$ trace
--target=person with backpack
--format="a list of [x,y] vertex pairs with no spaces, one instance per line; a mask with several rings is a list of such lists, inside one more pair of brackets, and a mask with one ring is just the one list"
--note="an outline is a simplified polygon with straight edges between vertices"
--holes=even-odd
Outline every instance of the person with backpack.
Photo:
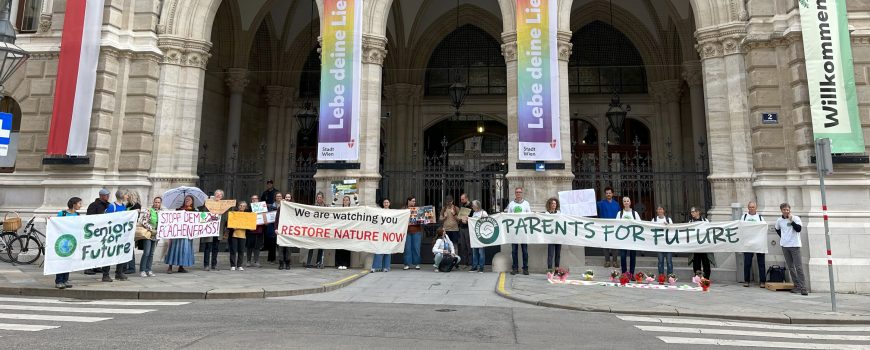
[[[122,212],[127,210],[126,202],[127,202],[126,196],[124,192],[118,189],[115,194],[116,199],[113,203],[109,203],[105,212],[107,214],[109,213]],[[122,281],[129,280],[124,273],[127,266],[127,262],[116,264],[115,279]],[[104,266],[102,269],[102,282],[110,282],[114,281],[109,277],[110,266]]]
[[[715,266],[716,264],[714,255],[711,253],[695,253],[690,256],[689,263],[692,264],[694,273],[702,272],[704,278],[710,279],[711,273],[711,265]],[[702,217],[699,210],[695,207],[690,207],[690,217],[688,221],[689,223],[696,222],[708,222],[708,219]]]
[[[759,285],[763,289],[766,283],[765,266],[765,254],[761,253],[743,252],[744,262],[744,280],[743,287],[750,287],[750,285],[753,255],[755,255],[757,261]],[[748,212],[742,214],[741,221],[748,222],[765,222],[764,218],[757,211],[757,205],[755,201],[749,201],[747,208]]]
[[[635,272],[636,262],[636,251],[634,250],[623,249],[619,251],[621,267],[621,272],[624,273],[627,271],[633,276]],[[622,200],[623,209],[616,214],[616,219],[635,221],[641,221],[640,215],[631,207],[632,203],[631,199],[626,195]],[[627,267],[626,263],[627,257],[629,261],[629,265]]]
[[152,200],[152,206],[144,210],[143,214],[140,218],[140,222],[142,226],[151,232],[151,238],[141,240],[143,251],[140,262],[140,277],[154,277],[155,275],[152,270],[153,258],[156,248],[158,242],[157,237],[157,230],[159,222],[159,212],[162,208],[162,197],[158,196]]
[[[665,273],[665,266],[668,267],[666,271],[668,275],[673,274],[673,252],[657,252],[657,259],[658,261],[657,266],[658,270],[658,274],[661,275]],[[661,205],[656,207],[656,216],[651,222],[666,225],[672,225],[673,223],[672,219],[666,216],[665,210]]]
[[[78,210],[80,210],[82,206],[82,199],[78,197],[73,197],[68,200],[68,209],[60,211],[58,214],[59,217],[74,216],[79,216]],[[55,287],[59,289],[73,288],[73,285],[69,283],[70,272],[63,273],[56,274],[55,279]]]
[[[450,272],[461,260],[456,254],[455,246],[443,228],[437,228],[436,235],[437,239],[433,245],[432,252],[435,254],[434,261],[435,272]],[[445,263],[443,266],[441,262],[448,258],[449,264]]]

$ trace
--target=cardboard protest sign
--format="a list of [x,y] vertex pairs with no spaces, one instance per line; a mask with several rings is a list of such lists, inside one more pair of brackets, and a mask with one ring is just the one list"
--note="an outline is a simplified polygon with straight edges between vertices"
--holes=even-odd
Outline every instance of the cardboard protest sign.
[[223,214],[228,210],[232,208],[236,205],[236,200],[223,200],[217,201],[219,200],[208,199],[210,200],[206,200],[205,206],[211,213],[219,215]]
[[98,267],[114,265],[129,261],[132,257],[136,224],[138,217],[138,211],[124,211],[108,214],[77,216],[51,217],[48,221],[46,235],[44,274],[48,275],[83,270]]
[[175,211],[158,211],[159,219],[158,218],[157,239],[176,239],[181,238],[194,239],[204,237],[212,237],[220,235],[220,225],[221,219],[220,215],[207,212]]
[[244,212],[230,211],[228,217],[228,222],[227,227],[231,229],[236,229],[255,230],[257,225],[257,214],[252,212]]

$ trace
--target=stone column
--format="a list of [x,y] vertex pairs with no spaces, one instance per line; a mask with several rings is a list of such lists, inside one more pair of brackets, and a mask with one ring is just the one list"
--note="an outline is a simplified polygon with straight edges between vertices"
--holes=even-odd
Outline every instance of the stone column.
[[[249,82],[247,69],[241,68],[231,68],[227,70],[225,81],[230,91],[228,113],[228,123],[226,139],[225,158],[225,170],[228,172],[235,172],[238,160],[237,150],[239,145],[241,117],[243,103],[244,91]],[[233,193],[233,189],[227,189]]]
[[[423,86],[414,84],[402,83],[395,83],[384,87],[385,100],[392,104],[391,116],[387,119],[386,132],[388,137],[386,166],[391,170],[401,172],[397,174],[404,174],[418,165],[412,163],[412,154],[413,144],[416,139],[416,131],[421,129],[416,124],[420,118],[415,112],[420,104],[423,93]],[[399,176],[390,179],[388,186],[389,194],[395,202],[401,201],[409,194],[414,192],[413,179],[407,176]]]
[[[650,83],[650,93],[655,99],[658,104],[659,117],[660,122],[656,124],[658,130],[654,131],[659,135],[653,135],[652,146],[656,150],[655,159],[659,164],[652,163],[656,170],[674,171],[681,168],[680,163],[682,160],[682,133],[679,102],[681,94],[681,80],[667,80]],[[668,159],[666,143],[669,139],[672,144],[671,148],[672,160]]]
[[277,175],[280,171],[276,164],[278,164],[277,158],[279,150],[283,150],[279,135],[279,114],[281,114],[280,108],[284,102],[286,88],[279,86],[268,86],[264,88],[266,93],[265,98],[268,108],[267,113],[267,129],[266,154],[264,176],[267,180],[270,179],[277,181],[276,187],[281,189],[282,179]]
[[299,141],[296,138],[296,128],[297,122],[295,118],[295,110],[293,107],[296,88],[285,88],[284,94],[285,98],[281,110],[278,129],[281,134],[278,138],[279,142],[278,147],[279,153],[275,160],[278,165],[276,177],[284,178],[283,183],[287,184],[283,190],[286,191],[292,191],[288,179],[290,171],[295,168],[290,159],[290,154],[296,152],[296,149],[290,146]]
[[[376,205],[376,191],[379,185],[380,130],[382,75],[383,62],[387,52],[385,48],[388,40],[383,37],[363,34],[362,41],[361,94],[359,110],[360,114],[359,161],[360,169],[319,169],[314,176],[317,182],[317,188],[329,197],[331,182],[337,180],[353,179],[357,180],[359,205]],[[355,267],[360,267],[365,263],[367,253],[353,252],[351,264]]]
[[692,145],[685,146],[694,148],[694,162],[696,171],[700,171],[707,165],[699,164],[703,150],[698,142],[702,139],[706,141],[707,137],[706,133],[703,82],[703,74],[701,68],[700,62],[695,61],[691,62],[684,62],[683,67],[682,76],[689,88],[691,102],[692,138]]

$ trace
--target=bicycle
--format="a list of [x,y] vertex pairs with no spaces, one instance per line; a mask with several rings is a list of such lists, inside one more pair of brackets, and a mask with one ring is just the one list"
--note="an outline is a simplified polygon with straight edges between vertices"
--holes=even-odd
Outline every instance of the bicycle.
[[0,235],[0,261],[10,263],[13,261],[9,257],[8,251],[11,243],[17,236],[17,233],[13,231],[3,231]]
[[31,264],[37,260],[44,254],[44,243],[46,239],[45,234],[35,228],[35,223],[36,215],[27,222],[24,229],[24,233],[11,241],[7,254],[12,263],[23,264]]

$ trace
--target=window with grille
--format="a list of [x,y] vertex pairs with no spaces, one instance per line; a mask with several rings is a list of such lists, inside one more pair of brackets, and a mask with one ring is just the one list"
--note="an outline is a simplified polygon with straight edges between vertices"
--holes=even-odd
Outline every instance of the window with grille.
[[622,93],[642,93],[647,92],[647,84],[644,63],[638,51],[632,42],[622,33],[611,26],[600,21],[595,21],[574,32],[572,38],[573,52],[569,62],[569,91],[573,94],[608,94],[613,92]]
[[300,87],[300,91],[299,96],[304,98],[305,97],[313,98],[319,96],[320,90],[321,67],[320,56],[315,47],[309,54],[304,64],[302,74],[301,72]]
[[478,27],[469,24],[458,28],[441,41],[434,51],[428,63],[426,74],[425,94],[431,96],[446,96],[450,85],[457,82],[467,83],[469,95],[504,95],[507,91],[505,62],[501,52],[501,46],[498,41]]
[[16,25],[20,33],[29,33],[36,32],[38,29],[42,3],[43,0],[19,0]]

